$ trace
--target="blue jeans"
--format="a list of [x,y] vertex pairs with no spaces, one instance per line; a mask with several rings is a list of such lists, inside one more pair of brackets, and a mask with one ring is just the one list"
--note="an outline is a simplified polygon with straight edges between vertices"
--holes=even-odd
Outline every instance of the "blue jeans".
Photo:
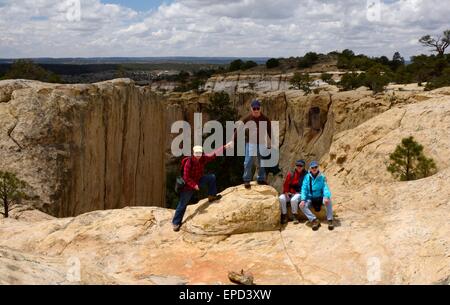
[[[180,199],[178,203],[172,223],[175,225],[181,225],[188,204],[194,193],[194,190],[188,190],[180,192]],[[199,182],[199,187],[208,186],[208,195],[213,196],[217,195],[216,177],[213,173],[209,175],[206,175],[201,178]]]
[[263,182],[266,178],[266,173],[265,168],[261,166],[261,160],[260,147],[258,147],[263,145],[261,145],[246,143],[245,146],[245,154],[244,167],[243,182],[250,182],[252,179],[252,168],[256,158],[258,162],[258,170],[257,181]]
[[[304,208],[303,209],[300,205],[300,208],[305,215],[308,219],[311,222],[315,220],[317,218],[311,210],[312,206],[312,202],[311,200],[307,200]],[[323,203],[323,204],[325,207],[326,208],[327,220],[333,220],[333,212],[331,198],[328,206]]]

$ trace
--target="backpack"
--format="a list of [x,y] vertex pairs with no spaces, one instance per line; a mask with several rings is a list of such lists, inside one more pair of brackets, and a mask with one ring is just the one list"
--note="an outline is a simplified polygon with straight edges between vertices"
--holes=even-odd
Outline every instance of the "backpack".
[[[316,212],[320,212],[323,204],[323,197],[320,197],[316,198],[311,198],[312,205],[313,207]],[[310,176],[309,183],[311,196],[313,196],[312,180]]]
[[186,157],[182,159],[180,169],[180,175],[176,177],[175,185],[174,189],[177,194],[181,192],[181,190],[185,187],[186,183],[184,179],[183,178],[185,165],[186,165],[188,160],[190,160],[190,157]]

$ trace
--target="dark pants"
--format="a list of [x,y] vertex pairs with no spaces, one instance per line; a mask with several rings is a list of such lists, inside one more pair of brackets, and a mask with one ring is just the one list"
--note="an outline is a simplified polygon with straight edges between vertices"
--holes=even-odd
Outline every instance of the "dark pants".
[[[180,192],[180,199],[178,203],[172,223],[175,225],[181,225],[188,204],[194,193],[194,190],[188,190]],[[201,178],[199,182],[199,187],[208,186],[208,195],[213,196],[217,195],[216,178],[214,174],[209,174],[211,175],[206,175]]]

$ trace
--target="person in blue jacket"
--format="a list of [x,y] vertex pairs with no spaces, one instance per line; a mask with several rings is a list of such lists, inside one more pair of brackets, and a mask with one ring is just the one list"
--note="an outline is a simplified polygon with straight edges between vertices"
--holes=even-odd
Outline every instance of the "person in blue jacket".
[[331,194],[325,176],[319,171],[319,165],[317,161],[310,162],[310,171],[305,177],[302,184],[301,199],[300,208],[312,224],[312,230],[317,231],[320,226],[320,222],[317,218],[311,211],[312,206],[318,213],[323,205],[326,207],[328,224],[328,230],[334,230],[333,217],[333,212],[331,198]]

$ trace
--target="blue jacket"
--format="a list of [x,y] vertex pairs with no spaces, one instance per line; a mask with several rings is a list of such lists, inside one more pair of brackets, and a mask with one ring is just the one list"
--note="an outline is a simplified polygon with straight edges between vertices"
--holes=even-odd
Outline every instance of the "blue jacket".
[[[301,195],[301,201],[309,200],[313,198],[318,198],[322,197],[331,199],[331,194],[325,177],[320,171],[318,175],[315,179],[310,172],[308,172],[303,181]],[[312,194],[311,192],[310,181],[312,181],[311,186],[312,184]]]

